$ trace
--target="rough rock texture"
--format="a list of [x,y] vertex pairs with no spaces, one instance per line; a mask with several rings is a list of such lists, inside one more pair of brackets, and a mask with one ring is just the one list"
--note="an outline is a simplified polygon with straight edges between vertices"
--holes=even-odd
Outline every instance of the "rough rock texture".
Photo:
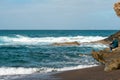
[[[106,50],[100,51],[99,52],[93,51],[92,54],[93,58],[94,58],[101,63],[105,65],[104,71],[111,71],[117,69],[119,69],[120,67],[120,45],[119,47],[115,49],[114,49],[111,53],[109,49],[104,49]],[[103,40],[99,41],[97,41],[103,43],[108,44],[112,41],[114,37],[117,37],[120,43],[120,31],[118,31],[118,32]],[[114,4],[114,9],[118,17],[119,16],[120,18],[120,2],[118,2]]]
[[80,44],[80,43],[76,41],[74,42],[68,42],[58,43],[54,43],[51,45],[58,46],[79,46]]
[[[105,49],[101,51],[95,52],[97,51],[93,51],[92,54],[93,58],[94,58],[101,63],[105,65],[104,71],[111,71],[117,69],[119,69],[120,67],[120,47],[119,47],[115,49],[114,49],[111,53],[109,49]],[[117,37],[120,42],[120,31],[118,31],[118,32],[103,40],[102,41],[108,42],[113,41],[111,40],[115,37]]]
[[118,2],[114,4],[114,9],[118,17],[119,16],[120,18],[120,2]]

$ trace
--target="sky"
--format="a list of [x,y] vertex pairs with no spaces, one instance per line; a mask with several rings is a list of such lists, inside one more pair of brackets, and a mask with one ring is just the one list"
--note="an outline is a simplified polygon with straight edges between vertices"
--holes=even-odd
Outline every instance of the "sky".
[[96,30],[100,30],[98,29],[105,30],[115,29],[119,30],[120,28],[120,18],[116,16],[116,14],[113,8],[114,3],[118,1],[112,0],[0,0],[0,29],[28,29],[49,30],[53,29],[62,30],[91,30],[89,29]]

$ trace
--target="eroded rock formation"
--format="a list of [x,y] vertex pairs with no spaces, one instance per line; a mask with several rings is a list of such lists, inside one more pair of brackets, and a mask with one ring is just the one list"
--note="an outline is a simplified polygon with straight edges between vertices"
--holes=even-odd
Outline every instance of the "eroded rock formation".
[[[111,50],[107,49],[100,51],[97,52],[95,51],[92,52],[92,55],[96,60],[105,65],[104,71],[111,71],[116,69],[120,69],[120,45],[119,43],[119,47],[114,50],[115,51],[110,52],[110,51]],[[118,32],[103,40],[97,42],[105,43],[110,44],[108,43],[112,41],[114,37],[118,38],[118,39],[120,43],[120,31],[118,31]],[[114,4],[114,9],[118,17],[119,16],[120,18],[120,2],[118,2]]]
[[[107,49],[101,50],[103,51],[97,51],[99,52],[93,51],[92,54],[93,58],[94,58],[101,63],[105,65],[104,71],[111,71],[117,69],[119,69],[120,67],[120,47],[119,47],[115,49],[111,52],[110,52],[109,48]],[[120,42],[120,31],[118,31],[118,32],[103,40],[101,41],[108,42],[113,41],[111,40],[115,37],[117,37]]]
[[114,9],[118,17],[119,16],[120,18],[120,2],[118,2],[114,4]]

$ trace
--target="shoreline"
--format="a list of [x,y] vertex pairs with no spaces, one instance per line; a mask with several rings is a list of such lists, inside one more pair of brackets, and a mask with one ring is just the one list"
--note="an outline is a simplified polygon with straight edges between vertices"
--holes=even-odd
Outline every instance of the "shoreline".
[[[109,72],[105,72],[104,69],[104,65],[100,65],[100,66],[91,67],[87,68],[72,70],[57,72],[53,72],[44,74],[38,73],[34,73],[26,75],[14,75],[10,76],[10,75],[3,76],[3,77],[7,77],[6,78],[5,80],[120,80],[120,76],[119,73],[120,75],[120,70],[116,70]],[[1,76],[0,76],[1,77],[0,79],[2,79],[2,76]]]

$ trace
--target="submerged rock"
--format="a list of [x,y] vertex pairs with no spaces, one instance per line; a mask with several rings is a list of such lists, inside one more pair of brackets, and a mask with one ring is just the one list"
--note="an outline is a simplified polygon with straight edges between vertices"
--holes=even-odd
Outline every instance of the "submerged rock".
[[74,42],[68,42],[58,43],[54,43],[51,45],[58,46],[79,46],[80,44],[80,43],[76,41]]
[[[104,65],[105,65],[104,71],[111,71],[117,69],[119,69],[120,67],[120,47],[114,49],[112,50],[114,51],[110,52],[109,48],[105,49],[101,51],[95,52],[97,51],[92,51],[92,54],[93,58],[97,59],[96,60]],[[101,41],[108,42],[113,41],[111,40],[115,37],[117,37],[120,42],[120,31],[118,31],[118,32],[103,40]]]

